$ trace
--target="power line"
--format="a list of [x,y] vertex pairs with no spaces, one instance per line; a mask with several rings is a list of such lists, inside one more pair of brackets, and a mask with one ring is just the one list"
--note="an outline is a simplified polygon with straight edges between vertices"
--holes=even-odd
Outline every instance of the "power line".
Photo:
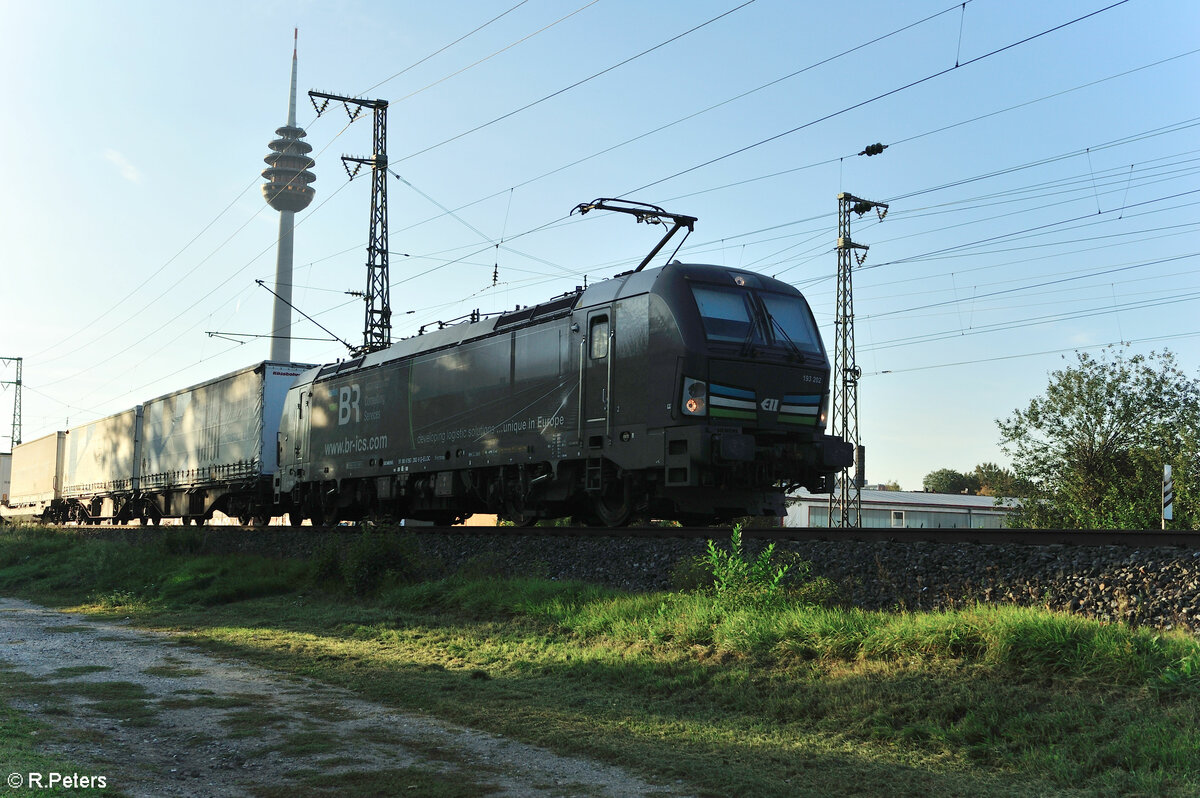
[[747,0],[739,5],[677,35],[641,52],[536,100],[459,134],[401,158],[396,163],[402,162],[431,151],[511,117],[608,73],[697,31],[755,2],[755,0]]
[[1200,336],[1200,330],[1190,332],[1136,339],[1129,339],[1082,346],[1075,346],[1041,351],[982,358],[946,363],[896,369],[887,369],[863,374],[864,377],[870,377],[980,364],[1070,352],[1091,350],[1115,346],[1125,346],[1171,340],[1177,340]]
[[[960,4],[956,4],[942,11],[930,15],[799,69],[674,120],[536,176],[517,183],[510,187],[462,205],[453,210],[460,211],[530,184],[601,156],[729,104],[749,96],[892,37],[960,8]],[[403,229],[405,231],[435,220],[441,216],[434,216],[413,224]],[[835,158],[821,163],[837,162]]]
[[1129,0],[1120,0],[1110,5],[971,59],[931,74],[893,89],[759,141],[623,193],[622,196],[628,196],[745,152],[838,116],[927,82],[959,69],[981,61],[1080,22],[1129,2]]
[[[469,32],[420,59],[390,76],[360,92],[363,95],[373,92],[377,88],[400,76],[440,54],[501,19],[527,3],[529,0],[521,0],[517,4],[500,14],[475,28]],[[530,36],[541,32],[540,30]],[[590,2],[588,5],[594,4]],[[545,30],[546,28],[540,29]]]

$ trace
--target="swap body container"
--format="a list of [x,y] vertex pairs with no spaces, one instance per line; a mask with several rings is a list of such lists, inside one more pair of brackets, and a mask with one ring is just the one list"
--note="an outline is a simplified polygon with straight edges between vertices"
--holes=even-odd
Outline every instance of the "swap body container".
[[0,453],[0,506],[7,505],[10,492],[12,453]]
[[273,475],[277,467],[277,432],[284,399],[296,376],[309,367],[305,365],[266,361],[148,401],[143,405],[139,478],[141,491],[150,492],[165,489],[188,489],[255,480]]
[[141,406],[69,430],[65,445],[63,467],[62,497],[66,499],[136,491],[138,487],[137,467],[140,459],[140,428]]
[[9,497],[9,506],[14,509],[31,510],[36,511],[47,507],[61,499],[62,478],[65,442],[68,434],[64,431],[59,431],[14,447],[12,455],[12,470]]

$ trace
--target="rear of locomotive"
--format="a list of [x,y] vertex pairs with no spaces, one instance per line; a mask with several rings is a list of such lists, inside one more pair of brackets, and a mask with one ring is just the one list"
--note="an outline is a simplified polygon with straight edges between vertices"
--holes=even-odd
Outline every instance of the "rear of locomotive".
[[674,264],[664,268],[652,291],[670,313],[651,314],[660,329],[652,330],[648,358],[659,401],[648,402],[661,416],[647,419],[650,428],[661,422],[665,441],[662,481],[656,497],[659,513],[684,518],[728,518],[743,515],[782,516],[786,492],[802,486],[817,493],[830,490],[834,473],[852,463],[852,447],[839,438],[825,434],[831,367],[811,312],[802,294],[790,285],[756,273],[714,266]]

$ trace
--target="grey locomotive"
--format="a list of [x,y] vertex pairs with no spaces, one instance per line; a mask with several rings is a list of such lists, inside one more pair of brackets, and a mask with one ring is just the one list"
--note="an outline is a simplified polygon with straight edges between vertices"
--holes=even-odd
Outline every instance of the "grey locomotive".
[[294,523],[404,517],[448,524],[474,513],[495,513],[518,524],[568,515],[584,522],[618,526],[640,517],[706,522],[739,516],[782,515],[785,492],[802,486],[817,492],[830,489],[833,473],[852,463],[851,446],[824,432],[831,368],[809,307],[799,291],[785,283],[750,271],[678,263],[626,273],[539,305],[461,323],[401,341],[384,350],[303,372],[287,394],[279,429],[278,470],[275,475],[276,514],[288,509]]

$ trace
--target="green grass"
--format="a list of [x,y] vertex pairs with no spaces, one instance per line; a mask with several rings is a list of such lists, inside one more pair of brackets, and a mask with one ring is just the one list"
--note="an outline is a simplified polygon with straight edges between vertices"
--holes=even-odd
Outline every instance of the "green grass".
[[[36,679],[14,670],[4,663],[0,663],[0,771],[0,778],[6,779],[12,772],[26,777],[30,773],[40,773],[47,779],[52,772],[93,776],[106,775],[108,771],[102,763],[89,767],[45,750],[46,743],[79,742],[97,742],[85,733],[77,734],[57,730],[53,723],[55,716],[70,714],[71,710],[56,683],[48,679]],[[34,794],[25,784],[15,790],[5,781],[0,781],[0,795],[4,798]],[[56,787],[52,789],[36,790],[36,794],[61,796],[77,794],[79,789]],[[12,704],[26,701],[35,703],[38,708],[36,714],[16,710]],[[101,789],[88,789],[88,793],[103,796],[118,796],[122,794],[111,788]]]
[[[534,578],[442,577],[435,564],[417,562],[412,547],[365,535],[359,548],[396,558],[397,567],[346,579],[339,554],[286,563],[251,557],[214,557],[182,542],[140,549],[29,530],[0,535],[0,594],[15,594],[178,632],[186,643],[348,688],[362,697],[633,768],[659,784],[678,781],[700,795],[1194,795],[1200,793],[1200,643],[1182,634],[1137,630],[1034,609],[980,606],[943,613],[880,613],[800,604],[795,593],[766,605],[725,601],[712,592],[633,594]],[[260,706],[228,717],[229,734],[240,735],[274,718]],[[323,753],[320,738],[299,731],[284,744],[307,755]],[[417,771],[392,774],[420,785],[434,774]],[[169,700],[172,707],[220,699],[200,695]],[[100,560],[119,564],[120,574],[86,565]],[[319,795],[326,783],[314,774],[307,784]],[[72,580],[60,576],[68,566],[81,569]]]

